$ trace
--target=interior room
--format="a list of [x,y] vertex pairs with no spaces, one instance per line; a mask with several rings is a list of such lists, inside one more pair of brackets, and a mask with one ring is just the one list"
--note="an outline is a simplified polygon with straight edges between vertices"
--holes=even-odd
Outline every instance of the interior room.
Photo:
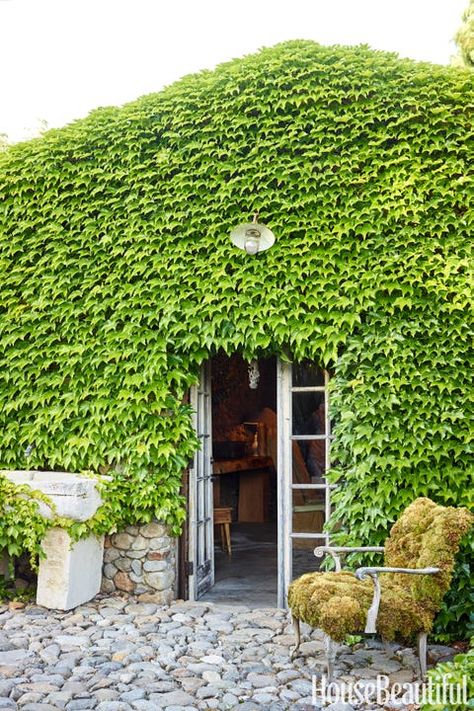
[[213,449],[213,483],[215,534],[215,585],[204,599],[266,606],[275,604],[277,584],[277,495],[276,463],[277,459],[276,372],[276,358],[270,358],[248,363],[239,355],[228,356],[220,354],[212,360],[212,427]]

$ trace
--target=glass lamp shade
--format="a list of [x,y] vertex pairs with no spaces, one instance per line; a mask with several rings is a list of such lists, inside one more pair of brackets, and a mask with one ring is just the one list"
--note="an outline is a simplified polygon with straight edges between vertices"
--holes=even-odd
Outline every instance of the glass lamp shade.
[[275,237],[271,230],[263,224],[255,223],[247,223],[240,225],[233,230],[230,235],[232,243],[240,249],[244,250],[250,255],[254,255],[267,249],[273,245],[275,241]]

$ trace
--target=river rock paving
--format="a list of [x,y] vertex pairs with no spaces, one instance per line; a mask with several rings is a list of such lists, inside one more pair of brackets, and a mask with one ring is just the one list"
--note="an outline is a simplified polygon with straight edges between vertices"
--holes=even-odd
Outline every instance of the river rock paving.
[[[0,606],[0,709],[18,709],[22,711],[80,711],[90,709],[101,711],[189,711],[238,709],[242,711],[281,711],[288,709],[307,711],[314,708],[312,696],[313,677],[320,678],[324,670],[324,646],[321,632],[304,628],[306,640],[302,646],[302,656],[292,661],[290,655],[294,637],[287,612],[273,608],[259,609],[177,601],[167,608],[113,596],[93,601],[64,614],[31,605],[20,611]],[[387,674],[393,681],[408,682],[416,678],[417,664],[412,650],[373,641],[353,648],[341,647],[337,663],[337,680],[372,680],[379,674]],[[334,703],[325,707],[333,711],[350,711],[358,705]],[[358,708],[384,708],[374,705],[363,705]]]

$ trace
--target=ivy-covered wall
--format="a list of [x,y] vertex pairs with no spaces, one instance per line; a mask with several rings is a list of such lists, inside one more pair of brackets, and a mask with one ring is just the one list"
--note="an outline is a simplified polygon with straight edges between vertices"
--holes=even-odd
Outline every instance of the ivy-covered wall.
[[[178,530],[183,517],[179,490],[181,473],[195,445],[184,395],[194,380],[199,362],[220,349],[252,355],[279,353],[298,359],[307,357],[333,369],[334,452],[338,465],[333,475],[345,481],[335,496],[338,515],[353,539],[378,541],[385,537],[387,525],[410,500],[423,493],[445,503],[472,504],[469,409],[472,377],[470,355],[472,286],[469,271],[472,186],[469,165],[474,77],[467,71],[421,64],[365,48],[323,47],[308,41],[291,41],[187,78],[123,107],[98,109],[85,119],[8,150],[0,159],[0,467],[104,470],[121,463],[96,524],[101,529],[147,521],[155,515]],[[274,247],[254,259],[235,249],[229,239],[230,230],[257,211],[278,237]],[[36,444],[28,463],[23,453],[30,442]]]

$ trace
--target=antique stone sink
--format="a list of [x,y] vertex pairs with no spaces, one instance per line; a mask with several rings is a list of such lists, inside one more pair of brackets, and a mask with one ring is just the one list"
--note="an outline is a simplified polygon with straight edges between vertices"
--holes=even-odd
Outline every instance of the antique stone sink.
[[[46,557],[40,560],[36,603],[52,609],[68,610],[93,598],[100,591],[103,554],[103,538],[91,535],[74,543],[64,528],[54,527],[49,529],[41,544]],[[102,501],[96,486],[98,480],[75,473],[35,471],[18,471],[2,470],[0,473],[14,483],[26,485],[47,495],[55,506],[55,514],[76,521],[85,521],[95,514]],[[54,514],[50,507],[44,502],[39,502],[40,513],[47,518],[52,518]]]
[[[77,521],[84,521],[92,517],[101,504],[101,498],[96,487],[97,479],[64,472],[34,471],[23,471],[0,470],[0,473],[14,483],[19,484],[25,484],[36,490],[40,491],[49,497],[56,507],[56,514]],[[51,518],[53,514],[50,508],[44,502],[39,502],[39,510],[44,517]]]

